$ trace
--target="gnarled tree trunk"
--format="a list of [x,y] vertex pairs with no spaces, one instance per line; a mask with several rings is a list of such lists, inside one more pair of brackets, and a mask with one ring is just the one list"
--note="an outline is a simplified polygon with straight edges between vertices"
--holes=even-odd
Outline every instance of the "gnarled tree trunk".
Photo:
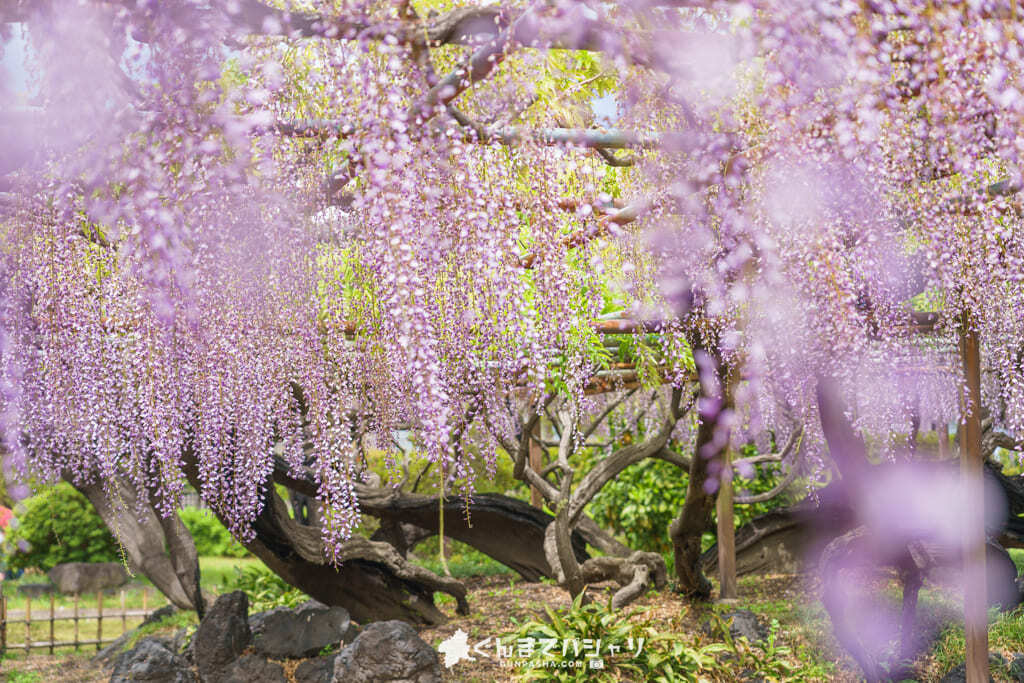
[[701,570],[700,562],[702,534],[712,527],[712,512],[715,506],[715,496],[705,491],[704,484],[708,477],[709,459],[701,455],[702,449],[710,442],[714,429],[714,421],[702,421],[698,428],[695,454],[691,461],[686,497],[680,514],[670,525],[669,532],[674,554],[674,564],[678,581],[678,591],[689,597],[704,600],[710,598],[712,586]]
[[291,518],[285,504],[272,487],[268,487],[263,509],[254,526],[256,537],[244,545],[288,582],[321,602],[346,608],[355,620],[361,622],[395,619],[426,625],[442,624],[446,619],[433,602],[433,592],[442,591],[455,597],[459,613],[469,613],[465,587],[458,581],[437,576],[430,571],[409,563],[389,544],[354,536],[344,543],[337,556],[339,564],[333,567],[326,556],[320,528],[304,525]]
[[689,477],[685,501],[679,516],[670,524],[669,533],[674,552],[674,564],[678,580],[677,591],[693,599],[705,600],[710,598],[712,586],[701,570],[701,539],[704,532],[712,528],[712,515],[716,502],[716,493],[709,493],[705,485],[708,479],[710,462],[720,459],[728,444],[727,439],[716,445],[715,434],[719,421],[719,417],[732,408],[732,389],[729,368],[716,360],[716,370],[721,396],[708,395],[706,387],[702,384],[700,397],[706,399],[720,399],[721,405],[719,411],[712,416],[701,415],[698,427],[694,452],[690,462]]
[[[177,515],[166,518],[150,507],[144,516],[134,514],[138,501],[137,491],[120,479],[108,484],[115,490],[109,491],[100,483],[75,483],[68,478],[69,482],[90,501],[124,549],[132,570],[142,572],[176,607],[196,611],[201,617],[205,607],[200,589],[198,556],[191,536]],[[124,507],[116,508],[110,503],[112,494]]]
[[[428,570],[409,563],[391,544],[354,536],[342,544],[335,556],[336,565],[328,558],[319,527],[306,525],[292,518],[286,504],[276,492],[271,481],[267,481],[261,512],[253,524],[254,538],[243,542],[246,548],[286,581],[324,604],[345,607],[358,622],[396,619],[420,625],[438,625],[447,619],[434,604],[433,594],[439,590],[456,598],[458,613],[469,613],[465,586],[454,579],[439,577]],[[287,475],[285,467],[276,474],[306,495],[316,495],[311,478],[296,479]],[[194,458],[186,454],[183,469],[191,484],[197,488],[201,486]],[[224,521],[217,509],[214,513]]]
[[[555,574],[544,553],[543,544],[546,528],[554,519],[551,515],[520,500],[499,494],[486,493],[473,495],[468,502],[461,498],[447,499],[444,504],[445,536],[465,543],[516,571],[527,581],[536,581],[543,577],[553,578]],[[403,557],[412,544],[437,534],[440,526],[439,501],[437,497],[357,484],[355,488],[361,512],[381,519],[381,529],[374,537],[392,544]],[[274,481],[308,496],[316,496],[316,483],[308,473],[296,473],[280,461],[275,463]],[[587,533],[572,533],[573,554],[582,562],[587,559],[586,544],[590,542],[597,547],[615,549],[614,541],[602,538],[599,529],[588,528]]]
[[[551,515],[520,500],[498,494],[475,494],[468,502],[458,498],[446,500],[443,508],[445,536],[467,544],[517,572],[528,582],[555,576],[543,550],[545,530],[554,519]],[[439,502],[437,497],[362,487],[356,487],[361,511],[379,518],[382,523],[412,525],[430,536],[439,532]],[[579,562],[587,560],[586,543],[581,533],[574,533],[572,537],[573,553]]]

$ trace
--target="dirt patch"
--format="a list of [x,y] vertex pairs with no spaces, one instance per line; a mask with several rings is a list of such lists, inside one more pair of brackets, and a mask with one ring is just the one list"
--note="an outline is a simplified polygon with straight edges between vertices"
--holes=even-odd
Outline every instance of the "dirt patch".
[[23,680],[41,683],[52,681],[60,681],[64,683],[108,683],[111,674],[100,665],[91,663],[88,655],[48,655],[34,654],[20,659],[10,659],[0,662],[0,671],[5,682],[18,672],[24,675]]
[[[472,646],[489,637],[491,658],[478,657],[472,662],[460,661],[452,671],[444,670],[446,682],[471,683],[519,680],[514,670],[503,667],[494,656],[493,639],[504,636],[509,644],[517,624],[530,619],[543,618],[545,605],[555,610],[568,608],[571,600],[565,591],[550,583],[527,583],[506,575],[466,579],[472,613],[464,617],[455,614],[453,603],[441,606],[451,620],[442,626],[421,630],[420,636],[435,648],[460,629],[468,634],[468,641]],[[832,637],[826,616],[820,606],[808,601],[808,596],[816,595],[814,582],[797,576],[766,576],[742,580],[740,607],[753,610],[769,619],[778,619],[778,640],[791,649],[793,662],[812,653],[824,653],[826,661],[837,662],[836,668],[820,680],[839,681],[859,681],[860,677],[854,664],[842,654]],[[687,640],[697,637],[710,614],[725,608],[709,605],[694,605],[669,589],[658,592],[650,592],[624,610],[635,620],[649,620],[662,633],[678,633]],[[611,591],[616,587],[612,584],[601,584],[590,589]]]

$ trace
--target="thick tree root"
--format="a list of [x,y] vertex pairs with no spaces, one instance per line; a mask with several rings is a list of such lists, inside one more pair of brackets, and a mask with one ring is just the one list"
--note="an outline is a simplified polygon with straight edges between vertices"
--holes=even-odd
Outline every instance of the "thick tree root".
[[588,559],[580,567],[583,580],[588,584],[611,580],[616,581],[622,587],[613,595],[612,604],[613,609],[620,609],[640,597],[650,588],[661,589],[667,584],[667,572],[663,558],[656,553],[637,551],[627,557],[615,557],[607,556]]

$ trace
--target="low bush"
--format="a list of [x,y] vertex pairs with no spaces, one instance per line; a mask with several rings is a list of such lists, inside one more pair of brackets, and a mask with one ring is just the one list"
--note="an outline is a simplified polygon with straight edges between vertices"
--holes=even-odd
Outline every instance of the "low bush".
[[5,542],[7,549],[9,567],[16,570],[34,567],[47,571],[58,564],[68,562],[113,562],[121,560],[120,546],[89,501],[69,484],[62,482],[43,489],[23,502],[16,511],[18,521],[12,524]]
[[[514,571],[467,544],[447,538],[446,562],[453,578],[463,578],[473,576],[488,576],[510,573]],[[408,558],[415,563],[428,569],[437,574],[442,574],[444,570],[439,557],[438,538],[434,536],[418,544]]]
[[256,565],[241,569],[235,568],[236,576],[228,581],[227,591],[241,590],[248,595],[251,612],[265,611],[277,607],[295,607],[310,599],[308,595],[286,582],[280,577],[269,569],[261,565]]
[[179,511],[179,515],[183,523],[190,533],[196,546],[197,552],[200,556],[209,556],[244,557],[248,555],[248,551],[239,542],[235,540],[227,529],[210,511],[188,507]]
[[[668,534],[669,525],[679,514],[685,501],[689,476],[674,465],[661,460],[647,459],[623,471],[597,494],[587,507],[587,511],[599,525],[612,531],[623,538],[626,545],[635,550],[642,550],[664,554],[671,552],[672,547]],[[779,481],[773,469],[757,465],[752,479],[735,478],[735,487],[738,492],[756,494],[771,490]],[[766,512],[792,503],[794,499],[784,494],[763,503],[735,506],[735,522],[737,527]],[[748,457],[758,454],[755,448],[747,445],[737,457]],[[709,534],[705,546],[714,542],[714,536]]]

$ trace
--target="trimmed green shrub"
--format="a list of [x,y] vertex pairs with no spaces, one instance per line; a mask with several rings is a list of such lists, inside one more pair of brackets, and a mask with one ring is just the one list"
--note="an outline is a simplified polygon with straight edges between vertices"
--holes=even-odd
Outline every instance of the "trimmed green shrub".
[[[661,460],[648,459],[626,469],[602,488],[587,507],[587,511],[599,525],[621,536],[630,548],[665,554],[673,550],[667,530],[684,505],[689,476],[674,465]],[[753,494],[769,491],[778,483],[777,475],[770,469],[757,464],[753,480],[738,478],[734,480],[736,489]],[[792,498],[784,494],[771,500],[751,505],[737,505],[735,509],[735,523],[738,528],[758,515],[794,502]],[[752,446],[746,446],[737,457],[748,457],[758,454]],[[714,542],[714,536],[708,533],[707,544]]]
[[673,465],[664,461],[648,459],[623,471],[597,494],[587,508],[597,523],[621,536],[630,548],[662,553],[669,552],[672,548],[668,535],[668,527],[682,508],[685,498],[688,477]]
[[227,529],[210,511],[188,507],[179,511],[179,516],[191,535],[195,544],[199,556],[213,556],[244,557],[248,555],[248,551],[239,542],[235,540]]
[[69,484],[62,482],[49,487],[26,499],[17,512],[17,527],[10,530],[6,543],[9,551],[8,564],[13,569],[36,567],[46,571],[61,563],[70,562],[113,562],[121,560],[119,544],[89,501]]

